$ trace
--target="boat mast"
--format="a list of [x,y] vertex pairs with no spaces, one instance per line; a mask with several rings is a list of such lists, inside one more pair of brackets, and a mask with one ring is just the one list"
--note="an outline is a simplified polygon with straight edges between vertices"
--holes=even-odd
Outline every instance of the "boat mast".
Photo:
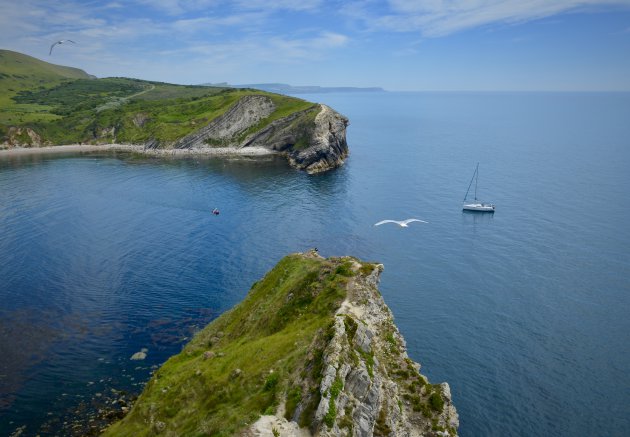
[[473,180],[475,180],[475,201],[477,198],[477,180],[474,178],[477,176],[479,163],[478,163],[475,171],[472,177],[464,199],[464,203],[466,201],[467,197],[468,194],[472,185]]
[[476,177],[475,180],[475,200],[477,200],[477,194],[478,176],[478,171],[479,163],[477,163],[477,166],[475,172]]

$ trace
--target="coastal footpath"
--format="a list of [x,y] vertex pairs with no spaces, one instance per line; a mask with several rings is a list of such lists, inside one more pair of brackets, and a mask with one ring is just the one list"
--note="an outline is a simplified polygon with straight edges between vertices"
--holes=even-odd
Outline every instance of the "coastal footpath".
[[285,257],[263,278],[254,284],[244,300],[201,330],[179,354],[171,358],[157,370],[132,408],[123,419],[105,430],[104,436],[194,435],[287,436],[456,436],[459,424],[448,383],[432,384],[420,372],[420,365],[408,357],[405,343],[377,287],[383,265],[364,262],[352,257],[323,258],[314,250]]
[[278,154],[286,157],[290,166],[311,174],[323,172],[343,165],[348,155],[346,136],[347,118],[327,106],[284,95],[253,89],[239,89],[203,86],[186,86],[124,78],[97,79],[78,69],[51,64],[26,55],[6,50],[0,51],[0,149],[34,149],[64,145],[80,151],[95,150],[91,146],[102,146],[101,150],[127,150],[154,155],[245,155]]

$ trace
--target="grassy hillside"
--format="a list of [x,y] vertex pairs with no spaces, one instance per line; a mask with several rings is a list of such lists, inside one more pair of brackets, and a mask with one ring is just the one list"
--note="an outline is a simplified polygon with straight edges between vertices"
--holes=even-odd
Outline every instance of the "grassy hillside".
[[[334,313],[346,295],[346,284],[353,273],[348,269],[349,259],[328,259],[291,255],[282,260],[260,281],[255,283],[244,301],[217,319],[196,335],[180,354],[171,358],[157,371],[128,415],[106,431],[105,436],[142,436],[164,431],[166,435],[233,435],[247,424],[252,424],[262,413],[273,414],[281,400],[288,395],[286,413],[289,418],[302,395],[297,381],[312,379],[316,386],[322,378],[322,352],[334,318]],[[304,426],[311,422],[320,398],[314,395],[310,406],[302,412],[300,421]]]
[[79,79],[90,79],[89,75],[81,69],[61,66],[42,61],[27,55],[7,50],[0,50],[0,124],[7,123],[16,123],[20,120],[49,120],[57,117],[49,115],[50,107],[44,105],[18,104],[11,99],[18,93],[24,90],[45,89],[59,84],[65,81]]
[[28,86],[32,86],[35,82],[56,80],[60,78],[77,79],[88,79],[91,77],[85,72],[77,68],[57,65],[49,63],[21,53],[0,49],[0,68],[4,73],[17,76],[16,79],[21,79]]
[[[202,126],[223,113],[242,96],[250,94],[263,94],[269,96],[276,106],[276,111],[257,128],[285,115],[314,105],[299,99],[248,89],[235,89],[199,86],[185,86],[123,78],[92,79],[82,70],[54,65],[21,54],[4,50],[0,52],[0,89],[2,97],[0,101],[0,143],[8,142],[10,127],[31,128],[45,144],[94,143],[118,142],[123,143],[142,143],[152,140],[166,146]],[[21,135],[26,141],[30,141],[26,135]]]

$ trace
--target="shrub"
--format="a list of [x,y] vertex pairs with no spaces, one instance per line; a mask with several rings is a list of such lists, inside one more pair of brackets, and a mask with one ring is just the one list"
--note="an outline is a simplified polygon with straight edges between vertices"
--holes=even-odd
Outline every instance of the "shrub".
[[269,375],[266,380],[263,389],[265,391],[273,391],[277,385],[279,380],[279,376],[278,373],[274,372]]
[[444,401],[439,391],[434,391],[429,398],[429,404],[432,410],[437,411],[435,412],[441,413],[443,410],[444,405]]
[[292,420],[293,416],[298,405],[302,399],[301,387],[294,387],[289,391],[287,395],[286,406],[285,418],[288,420]]

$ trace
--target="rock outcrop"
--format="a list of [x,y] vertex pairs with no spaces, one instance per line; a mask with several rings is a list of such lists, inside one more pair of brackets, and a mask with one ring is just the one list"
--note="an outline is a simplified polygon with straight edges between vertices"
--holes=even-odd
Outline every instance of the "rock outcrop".
[[291,166],[309,173],[319,173],[342,165],[348,154],[346,131],[348,119],[326,106],[286,95],[270,93],[263,90],[225,87],[185,86],[117,77],[97,79],[78,69],[56,65],[15,52],[0,49],[0,88],[8,90],[7,97],[0,102],[0,111],[5,115],[0,123],[0,149],[25,148],[65,145],[105,145],[136,146],[149,155],[177,156],[195,154],[219,156],[280,154],[285,156]]
[[32,129],[27,127],[10,127],[8,130],[8,137],[6,143],[6,147],[41,147],[48,144]]
[[360,437],[383,436],[456,436],[459,424],[448,384],[432,384],[419,372],[420,366],[408,357],[405,342],[377,288],[382,265],[362,262],[352,257],[322,259],[315,251],[287,256],[260,281],[255,284],[245,300],[201,331],[179,355],[170,359],[154,376],[131,411],[124,419],[107,430],[106,435],[220,435],[304,437],[313,436],[345,436]]
[[[241,98],[227,111],[203,127],[180,139],[173,145],[173,149],[205,149],[215,147],[241,149],[258,147],[286,155],[291,166],[311,174],[318,173],[341,166],[348,155],[348,148],[346,140],[346,128],[349,120],[326,105],[316,104],[305,110],[295,112],[267,123],[264,122],[276,109],[274,103],[267,95],[249,95]],[[151,143],[146,146],[152,148],[156,147],[156,143]]]

